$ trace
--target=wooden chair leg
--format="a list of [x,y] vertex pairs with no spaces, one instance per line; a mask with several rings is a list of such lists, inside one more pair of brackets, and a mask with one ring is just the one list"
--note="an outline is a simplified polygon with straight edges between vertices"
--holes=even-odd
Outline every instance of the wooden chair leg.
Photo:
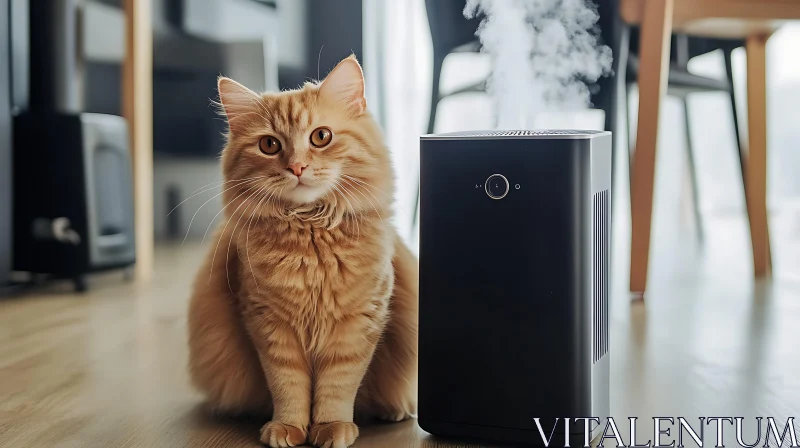
[[745,165],[745,190],[751,237],[754,273],[757,278],[768,275],[771,269],[771,260],[767,205],[767,113],[766,44],[769,36],[758,35],[748,38],[746,46],[747,60],[747,82],[749,139],[748,152]]
[[632,215],[630,291],[644,294],[646,289],[651,228],[656,151],[661,106],[667,86],[674,0],[649,0],[646,4],[640,34],[640,50],[641,58],[639,76],[639,99],[638,128],[633,163],[631,194],[631,211]]
[[127,119],[133,168],[134,206],[135,222],[136,278],[142,280],[149,280],[152,274],[154,253],[153,206],[153,126],[152,89],[153,67],[152,60],[153,48],[151,16],[151,0],[125,0],[123,4],[126,20],[126,53],[122,70],[122,95],[123,115]]

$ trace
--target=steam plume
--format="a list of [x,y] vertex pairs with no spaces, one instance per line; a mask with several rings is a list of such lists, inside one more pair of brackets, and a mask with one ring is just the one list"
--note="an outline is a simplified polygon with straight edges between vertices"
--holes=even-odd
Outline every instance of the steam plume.
[[468,18],[483,16],[476,33],[484,50],[493,57],[493,71],[487,82],[487,91],[494,99],[497,116],[497,127],[501,129],[525,129],[534,127],[534,120],[537,114],[545,112],[584,109],[590,106],[590,94],[586,83],[592,83],[610,72],[612,59],[611,48],[598,44],[597,12],[590,0],[467,0],[463,13]]

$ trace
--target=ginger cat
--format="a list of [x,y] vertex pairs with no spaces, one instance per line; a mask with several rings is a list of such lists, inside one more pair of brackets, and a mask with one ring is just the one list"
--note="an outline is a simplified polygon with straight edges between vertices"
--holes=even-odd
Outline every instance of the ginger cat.
[[221,159],[225,182],[223,196],[226,218],[196,278],[188,316],[191,380],[218,412],[270,414],[272,419],[261,428],[260,440],[272,448],[310,444],[321,447],[345,447],[353,444],[358,435],[354,414],[398,422],[416,414],[418,278],[416,258],[401,241],[392,225],[393,177],[389,153],[378,126],[366,108],[362,69],[353,56],[341,61],[321,83],[308,83],[296,90],[260,95],[223,76],[218,83],[220,102],[230,130]]

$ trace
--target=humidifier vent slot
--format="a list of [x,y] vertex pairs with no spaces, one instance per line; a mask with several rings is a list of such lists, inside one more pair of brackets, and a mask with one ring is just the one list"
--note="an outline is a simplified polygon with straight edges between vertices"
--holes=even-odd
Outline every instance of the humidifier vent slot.
[[609,310],[608,297],[609,289],[608,280],[609,246],[609,194],[608,189],[594,194],[592,212],[593,229],[592,260],[592,357],[593,363],[598,362],[608,351],[608,318]]
[[488,137],[530,137],[563,136],[584,136],[600,134],[600,131],[582,130],[556,129],[558,130],[517,130],[495,131],[461,131],[439,134],[438,137],[461,137],[465,138]]

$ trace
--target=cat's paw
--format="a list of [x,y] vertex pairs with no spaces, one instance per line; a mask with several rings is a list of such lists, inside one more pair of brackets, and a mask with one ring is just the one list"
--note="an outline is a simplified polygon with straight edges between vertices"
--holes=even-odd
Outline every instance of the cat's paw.
[[351,446],[355,441],[359,434],[359,429],[353,422],[332,422],[328,423],[318,423],[312,424],[308,441],[317,447],[324,448],[345,448]]
[[306,443],[307,439],[307,434],[306,430],[290,425],[274,421],[270,421],[263,426],[261,430],[260,441],[272,448],[277,448],[292,447]]

